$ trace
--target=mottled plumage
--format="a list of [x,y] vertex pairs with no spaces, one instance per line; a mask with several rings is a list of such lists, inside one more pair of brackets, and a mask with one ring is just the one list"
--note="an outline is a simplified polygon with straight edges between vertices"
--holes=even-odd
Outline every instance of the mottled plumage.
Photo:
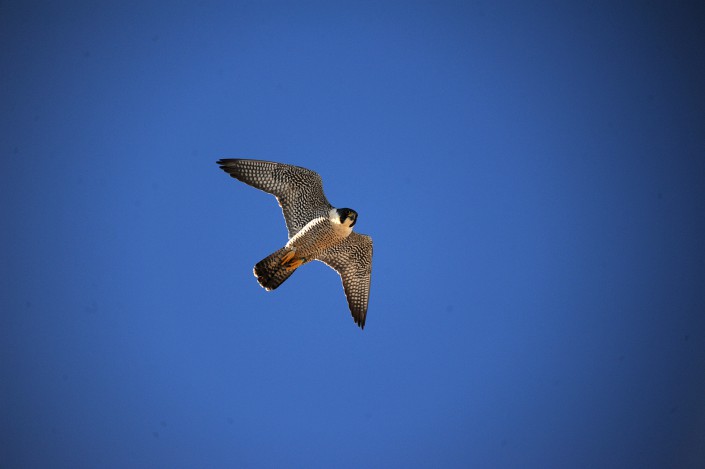
[[256,264],[253,270],[261,286],[268,290],[276,289],[300,266],[312,260],[322,261],[338,272],[341,278],[352,316],[359,327],[364,328],[367,310],[371,275],[372,243],[371,237],[351,231],[357,220],[357,213],[351,209],[336,209],[327,200],[323,191],[321,177],[316,173],[305,168],[272,162],[242,159],[222,159],[217,162],[222,169],[238,180],[275,196],[281,206],[288,230],[289,240],[286,245]]

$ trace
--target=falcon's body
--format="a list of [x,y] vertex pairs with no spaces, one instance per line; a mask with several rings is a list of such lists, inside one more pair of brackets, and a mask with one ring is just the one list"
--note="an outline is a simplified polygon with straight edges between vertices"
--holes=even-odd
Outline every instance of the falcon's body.
[[364,328],[368,303],[371,272],[372,242],[370,237],[352,231],[357,219],[357,213],[349,208],[336,209],[327,200],[323,192],[321,178],[317,173],[304,168],[278,163],[255,160],[233,159],[224,159],[217,161],[221,168],[235,178],[247,184],[274,195],[281,206],[289,233],[289,240],[284,247],[273,253],[255,265],[254,273],[261,285],[268,290],[276,289],[300,266],[312,260],[319,260],[330,266],[340,274],[353,318],[360,327]]

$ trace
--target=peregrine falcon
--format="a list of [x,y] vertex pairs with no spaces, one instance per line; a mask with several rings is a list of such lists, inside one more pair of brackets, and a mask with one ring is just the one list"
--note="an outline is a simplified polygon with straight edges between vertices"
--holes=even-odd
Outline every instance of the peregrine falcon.
[[357,211],[347,208],[335,208],[328,201],[324,194],[320,175],[306,168],[273,162],[245,159],[221,159],[216,163],[232,177],[275,196],[282,210],[288,231],[289,240],[284,247],[271,254],[256,264],[253,270],[260,285],[268,291],[276,289],[300,266],[313,260],[321,261],[337,271],[341,278],[353,320],[364,330],[369,297],[372,255],[372,238],[352,231],[358,217]]

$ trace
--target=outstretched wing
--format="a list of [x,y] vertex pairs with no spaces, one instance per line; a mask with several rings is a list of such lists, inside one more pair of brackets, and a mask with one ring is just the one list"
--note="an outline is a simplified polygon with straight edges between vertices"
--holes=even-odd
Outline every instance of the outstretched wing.
[[338,272],[341,277],[344,289],[352,316],[356,324],[364,329],[368,305],[372,265],[372,257],[373,249],[372,240],[369,236],[352,232],[345,240],[329,249],[317,258]]
[[293,237],[300,230],[312,219],[321,216],[326,216],[332,207],[324,195],[321,177],[315,172],[305,168],[273,162],[245,159],[222,159],[217,162],[220,167],[234,178],[263,191],[274,195],[277,199],[282,210],[288,230],[289,238]]

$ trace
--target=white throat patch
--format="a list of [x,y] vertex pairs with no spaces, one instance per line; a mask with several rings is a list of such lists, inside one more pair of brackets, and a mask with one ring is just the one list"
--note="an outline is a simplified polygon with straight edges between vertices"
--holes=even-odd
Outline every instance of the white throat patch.
[[349,218],[343,223],[340,222],[340,217],[337,211],[338,210],[334,208],[329,211],[329,219],[335,231],[346,238],[352,231],[352,227],[350,225],[351,222]]
[[337,212],[337,209],[334,208],[329,211],[329,219],[333,224],[340,225],[340,220],[339,216]]

